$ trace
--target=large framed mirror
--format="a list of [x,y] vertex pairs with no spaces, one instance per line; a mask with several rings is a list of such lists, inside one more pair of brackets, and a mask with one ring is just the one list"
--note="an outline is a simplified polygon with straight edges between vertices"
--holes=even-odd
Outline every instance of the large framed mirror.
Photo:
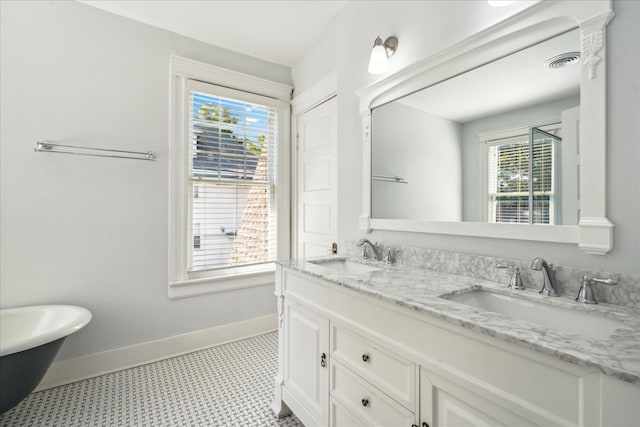
[[604,254],[612,248],[612,223],[606,218],[605,187],[606,112],[605,107],[605,28],[613,15],[610,1],[577,2],[563,1],[540,3],[436,56],[407,68],[358,92],[364,127],[364,198],[361,228],[478,236],[569,243],[576,243],[588,253]]

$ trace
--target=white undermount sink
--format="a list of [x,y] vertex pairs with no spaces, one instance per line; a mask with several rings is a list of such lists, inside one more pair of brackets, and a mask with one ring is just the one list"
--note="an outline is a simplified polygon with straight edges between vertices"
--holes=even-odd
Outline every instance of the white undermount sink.
[[577,335],[590,339],[608,339],[614,331],[623,325],[621,321],[603,316],[599,314],[581,310],[577,307],[575,309],[528,300],[479,289],[442,298],[487,311],[500,314],[513,319],[522,320],[537,324],[546,328]]
[[323,259],[321,260],[317,260],[309,261],[310,263],[324,267],[339,272],[349,274],[361,274],[380,270],[380,268],[375,267],[355,262],[345,259]]

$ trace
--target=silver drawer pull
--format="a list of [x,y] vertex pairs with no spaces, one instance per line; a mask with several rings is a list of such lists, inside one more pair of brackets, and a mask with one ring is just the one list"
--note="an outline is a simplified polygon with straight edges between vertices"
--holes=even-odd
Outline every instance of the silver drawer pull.
[[361,402],[364,407],[366,407],[370,404],[369,403],[368,399],[364,398],[363,398]]
[[362,355],[362,359],[365,363],[366,362],[369,360],[369,355],[365,354]]

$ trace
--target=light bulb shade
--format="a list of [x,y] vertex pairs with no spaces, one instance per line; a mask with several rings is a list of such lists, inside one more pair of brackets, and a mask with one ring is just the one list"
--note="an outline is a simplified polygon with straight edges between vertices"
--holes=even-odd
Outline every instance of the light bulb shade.
[[385,73],[389,68],[389,63],[387,55],[385,48],[382,43],[378,44],[376,43],[372,49],[368,68],[368,72],[375,75]]

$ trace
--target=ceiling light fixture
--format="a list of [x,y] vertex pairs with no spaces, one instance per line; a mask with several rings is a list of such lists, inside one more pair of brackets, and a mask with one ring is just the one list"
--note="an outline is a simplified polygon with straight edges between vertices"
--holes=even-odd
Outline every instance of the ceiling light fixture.
[[383,43],[382,39],[378,36],[375,40],[371,53],[368,69],[368,73],[375,75],[385,73],[389,68],[389,63],[388,59],[394,54],[397,49],[398,43],[398,39],[393,36],[387,38]]

